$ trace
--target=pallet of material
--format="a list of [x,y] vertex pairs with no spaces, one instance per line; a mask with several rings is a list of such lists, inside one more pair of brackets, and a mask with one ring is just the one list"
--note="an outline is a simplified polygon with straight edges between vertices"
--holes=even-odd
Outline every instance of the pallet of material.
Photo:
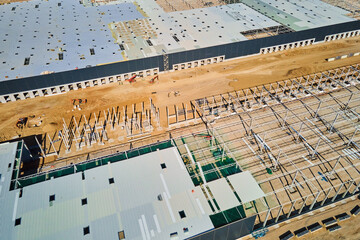
[[334,224],[336,225],[333,225],[329,227],[327,227],[327,229],[329,232],[333,232],[338,230],[341,229],[341,225],[340,227],[338,224]]
[[350,212],[352,215],[357,216],[360,212],[360,208],[357,204]]
[[340,222],[346,220],[350,218],[350,217],[351,216],[346,213],[341,213],[343,214],[336,215],[335,218]]
[[304,227],[295,231],[294,232],[294,233],[298,238],[306,235],[310,232],[309,231],[307,228]]
[[329,217],[331,218],[328,218],[324,220],[322,220],[323,225],[326,227],[330,226],[337,223],[336,219],[333,217]]
[[280,238],[278,239],[283,240],[288,240],[293,238],[294,236],[294,234],[290,231],[288,231],[286,232],[278,237]]
[[317,222],[308,226],[307,227],[308,230],[312,233],[317,231],[321,229],[323,227]]

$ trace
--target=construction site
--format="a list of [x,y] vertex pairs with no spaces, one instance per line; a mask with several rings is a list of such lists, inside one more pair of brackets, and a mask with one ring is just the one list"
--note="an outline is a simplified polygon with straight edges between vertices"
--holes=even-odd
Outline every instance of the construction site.
[[[2,56],[9,56],[12,45],[0,49],[0,56],[3,60],[0,82],[0,173],[1,231],[7,239],[176,239],[359,239],[360,188],[360,30],[358,1],[275,1],[165,1],[118,1],[81,1],[75,5],[52,1],[4,2],[0,26],[5,29],[7,10],[25,12],[29,9],[73,8],[74,14],[85,14],[80,10],[95,11],[100,17],[86,27],[94,30],[80,30],[78,36],[93,39],[94,46],[82,41],[77,48],[68,39],[59,37],[57,27],[49,31],[49,52],[58,58],[40,59],[37,52],[22,64]],[[94,25],[97,20],[109,35],[102,39]],[[65,34],[77,25],[68,26],[67,19],[63,20]],[[3,35],[6,45],[13,37],[10,32]],[[19,43],[21,49],[32,46]],[[81,51],[90,47],[89,55]]]

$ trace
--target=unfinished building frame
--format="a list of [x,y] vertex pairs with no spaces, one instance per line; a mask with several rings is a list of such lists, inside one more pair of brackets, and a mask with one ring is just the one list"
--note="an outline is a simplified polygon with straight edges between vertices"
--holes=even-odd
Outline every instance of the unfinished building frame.
[[[219,226],[250,215],[258,215],[255,224],[259,227],[264,227],[324,205],[349,196],[357,192],[360,184],[359,166],[360,152],[359,140],[360,100],[359,96],[360,65],[339,68],[292,79],[233,92],[194,100],[191,103],[206,126],[206,130],[188,134],[174,140],[192,178],[195,185],[201,186],[219,222]],[[265,197],[249,202],[244,202],[240,200],[235,213],[229,214],[229,210],[221,209],[207,183],[224,177],[237,196],[231,181],[231,175],[243,171],[250,171],[265,194]]]

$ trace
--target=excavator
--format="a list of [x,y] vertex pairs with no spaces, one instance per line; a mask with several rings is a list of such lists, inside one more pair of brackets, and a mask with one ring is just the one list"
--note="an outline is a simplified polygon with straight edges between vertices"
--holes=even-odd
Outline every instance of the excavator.
[[136,82],[135,78],[136,78],[137,75],[135,73],[131,78],[126,80],[127,81],[131,83]]
[[157,74],[156,76],[151,79],[150,82],[151,84],[155,82],[156,78],[158,81],[159,77]]
[[23,129],[26,125],[28,118],[26,117],[22,118],[19,118],[16,124],[16,127],[20,129]]

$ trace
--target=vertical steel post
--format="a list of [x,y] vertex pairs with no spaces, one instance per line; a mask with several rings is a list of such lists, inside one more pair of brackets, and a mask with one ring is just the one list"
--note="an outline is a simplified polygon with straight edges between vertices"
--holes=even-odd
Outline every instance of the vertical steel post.
[[360,185],[360,180],[356,187],[352,193],[353,194],[355,194],[356,190],[357,192]]
[[306,204],[306,202],[309,196],[307,196],[304,201],[298,213],[301,214],[301,213],[303,209]]
[[296,199],[293,203],[292,201],[292,204],[288,214],[287,213],[287,218],[289,218],[293,209],[295,204],[297,200]]
[[271,209],[269,208],[267,213],[266,216],[265,220],[263,224],[263,227],[265,227],[268,220],[269,214],[270,216]]
[[353,95],[353,94],[352,92],[344,108],[345,111],[347,109],[351,99],[352,99]]
[[330,188],[328,192],[326,193],[325,197],[321,203],[320,206],[323,206],[326,200],[327,200],[330,193],[333,188]]
[[342,196],[343,199],[347,194],[349,191],[351,187],[354,182],[354,180],[350,180],[352,181],[347,181],[350,183],[348,187]]
[[296,178],[298,174],[299,170],[297,170],[294,177],[290,186],[291,186],[292,188],[295,183]]
[[58,155],[58,153],[51,138],[50,137],[48,133],[47,135],[50,141],[50,145],[52,145],[54,152],[55,150],[56,155]]
[[275,220],[275,223],[277,223],[282,211],[283,207],[283,205],[281,205],[279,211]]
[[314,119],[317,118],[319,109],[320,109],[321,103],[322,103],[320,99],[320,101],[319,104],[315,113],[314,118]]
[[286,112],[283,122],[282,126],[280,127],[284,128],[285,124],[288,114],[289,110],[287,108]]
[[302,122],[299,129],[298,134],[297,141],[299,141],[302,129],[303,128],[304,122]]
[[315,148],[313,151],[311,158],[312,157],[313,159],[316,153],[317,153],[317,149],[320,143],[321,137],[319,137],[319,139]]
[[321,192],[319,190],[318,192],[312,203],[310,207],[310,210],[312,210]]
[[46,154],[40,144],[36,136],[34,136],[35,139],[37,144],[40,149],[42,154],[43,154],[43,157],[46,157]]
[[332,199],[330,200],[333,202],[334,202],[339,193],[342,188],[344,184],[345,183],[342,183],[339,188],[336,192],[336,193]]
[[331,127],[329,131],[330,135],[331,134],[334,127],[334,123],[335,124],[337,119],[339,115],[339,113],[337,113],[333,122],[331,125]]

